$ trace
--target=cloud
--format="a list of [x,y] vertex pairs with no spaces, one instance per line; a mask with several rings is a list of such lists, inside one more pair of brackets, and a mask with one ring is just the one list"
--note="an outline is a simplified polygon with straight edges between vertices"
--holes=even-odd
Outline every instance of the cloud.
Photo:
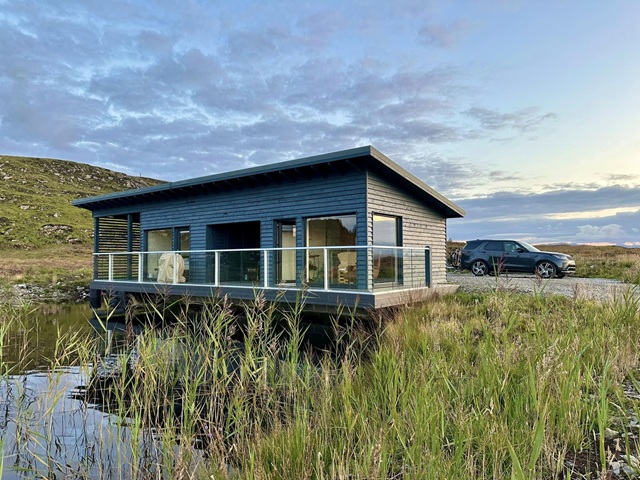
[[[253,3],[250,16],[245,9],[186,0],[178,5],[165,1],[140,2],[116,0],[108,5],[95,1],[45,4],[29,1],[6,3],[0,16],[0,52],[5,66],[0,75],[0,143],[14,154],[65,158],[95,164],[115,164],[133,172],[166,179],[177,179],[239,167],[248,162],[265,163],[373,143],[394,159],[426,173],[438,185],[461,188],[461,175],[478,172],[467,162],[429,153],[432,146],[461,143],[469,139],[491,139],[498,130],[528,133],[550,117],[533,107],[511,112],[475,107],[467,70],[454,65],[420,62],[398,47],[415,43],[414,30],[404,32],[399,26],[408,22],[425,27],[423,33],[443,45],[454,43],[469,25],[461,21],[450,23],[448,36],[428,21],[430,10],[419,2],[408,1],[393,7],[354,12],[348,6],[307,8],[294,3],[277,3],[274,8]],[[387,30],[399,32],[381,43],[379,32]],[[506,181],[510,173],[492,174],[493,180]],[[452,171],[457,178],[445,178]]]
[[604,226],[586,225],[579,225],[577,235],[587,240],[601,240],[605,239],[608,240],[625,236],[627,234],[624,230],[621,225],[615,224],[609,224]]
[[[607,187],[594,190],[578,190],[532,194],[521,194],[505,192],[499,192],[483,198],[460,200],[457,203],[468,212],[464,219],[450,221],[448,229],[450,237],[461,240],[484,237],[513,237],[529,241],[541,243],[557,241],[576,243],[584,243],[592,241],[603,241],[620,244],[637,241],[640,222],[640,187]],[[518,232],[517,236],[509,232]]]
[[636,185],[640,183],[640,175],[630,174],[604,174],[605,180],[606,181],[613,184],[624,184],[631,185],[635,184]]
[[545,113],[539,113],[539,109],[535,107],[531,107],[512,112],[498,112],[497,110],[481,107],[473,107],[463,112],[469,117],[479,122],[480,126],[486,130],[493,131],[508,129],[516,130],[520,132],[529,132],[537,128],[541,123],[552,120],[557,118],[556,114],[551,112]]
[[427,24],[420,28],[418,33],[422,42],[431,46],[448,49],[457,45],[464,36],[468,33],[471,28],[471,22],[464,20],[457,20],[448,24],[434,24],[436,23]]
[[467,210],[475,211],[485,217],[506,217],[514,214],[523,215],[577,214],[581,214],[582,218],[589,218],[588,211],[594,211],[594,218],[600,217],[596,213],[602,210],[640,206],[640,187],[610,186],[592,190],[574,189],[557,190],[539,193],[496,192],[481,198],[460,200],[460,204],[468,204]]

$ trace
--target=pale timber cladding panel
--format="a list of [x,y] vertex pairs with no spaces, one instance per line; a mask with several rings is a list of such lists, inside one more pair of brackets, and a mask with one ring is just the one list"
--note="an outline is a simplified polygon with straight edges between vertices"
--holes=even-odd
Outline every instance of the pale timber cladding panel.
[[[368,243],[373,244],[373,228],[372,217],[374,213],[397,216],[402,217],[402,244],[407,247],[416,246],[422,247],[429,246],[431,250],[431,285],[446,283],[446,269],[445,265],[446,253],[446,220],[442,214],[430,208],[404,190],[399,189],[375,173],[370,171],[368,175]],[[415,271],[415,275],[420,275],[420,271]],[[413,269],[418,268],[414,262]],[[423,265],[421,265],[422,271],[424,273]]]
[[[295,177],[289,180],[284,177],[281,184],[273,183],[263,186],[246,187],[238,190],[201,195],[170,201],[165,201],[140,205],[142,232],[154,229],[168,228],[175,226],[186,226],[190,228],[191,241],[190,250],[207,250],[207,225],[255,221],[260,221],[260,247],[265,248],[273,247],[275,243],[275,220],[295,219],[297,231],[297,247],[305,246],[305,230],[306,218],[312,217],[345,214],[357,214],[357,244],[362,245],[366,244],[366,175],[362,172],[354,171],[343,174],[334,174],[324,177],[300,179]],[[298,266],[302,267],[303,255],[298,253]],[[357,272],[362,274],[362,282],[366,282],[366,272]],[[273,264],[269,270],[273,275]],[[143,241],[147,241],[143,232]]]

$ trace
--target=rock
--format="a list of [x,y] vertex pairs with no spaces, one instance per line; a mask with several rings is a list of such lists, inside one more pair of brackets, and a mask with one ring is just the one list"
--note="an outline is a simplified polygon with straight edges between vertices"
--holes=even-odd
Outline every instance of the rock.
[[620,462],[616,461],[615,461],[610,464],[613,473],[617,476],[619,476],[621,471],[621,466]]
[[638,458],[633,455],[621,455],[621,457],[628,465],[637,470],[640,470],[640,460],[638,460]]
[[627,477],[633,479],[638,478],[637,471],[632,468],[628,465],[624,464],[622,468],[623,471]]
[[44,224],[40,229],[44,234],[46,236],[57,236],[71,232],[73,229],[70,225],[54,224]]
[[606,428],[604,433],[605,439],[610,440],[617,438],[620,434],[619,432],[609,428]]

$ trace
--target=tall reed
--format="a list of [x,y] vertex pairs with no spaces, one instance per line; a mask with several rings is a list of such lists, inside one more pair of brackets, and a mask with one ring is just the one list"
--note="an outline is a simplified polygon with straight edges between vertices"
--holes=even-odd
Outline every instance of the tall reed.
[[[54,436],[56,405],[63,401],[53,387],[39,419],[29,418],[31,401],[20,388],[12,390],[25,397],[12,418],[21,428],[15,452],[34,454],[29,468],[40,474],[73,474],[79,478],[370,478],[568,478],[575,474],[572,454],[587,450],[593,451],[602,470],[609,466],[604,434],[608,428],[628,430],[620,411],[639,410],[638,402],[624,396],[621,386],[635,382],[639,365],[640,323],[638,299],[630,294],[609,305],[542,295],[525,296],[500,290],[487,294],[435,297],[367,324],[348,313],[333,319],[333,345],[324,352],[306,343],[302,297],[287,309],[278,308],[259,295],[237,315],[224,299],[210,300],[196,315],[187,298],[181,310],[156,303],[147,314],[150,326],[137,336],[124,335],[117,357],[96,357],[96,363],[111,358],[114,375],[100,379],[94,374],[93,387],[103,395],[98,398],[108,421],[85,442],[83,453],[72,468],[59,459]],[[51,364],[50,386],[58,382],[55,372],[65,364],[87,364],[97,345],[63,332]],[[637,446],[628,440],[623,447],[628,454],[637,454]],[[3,383],[14,379],[3,365]],[[87,426],[91,409],[84,411]]]

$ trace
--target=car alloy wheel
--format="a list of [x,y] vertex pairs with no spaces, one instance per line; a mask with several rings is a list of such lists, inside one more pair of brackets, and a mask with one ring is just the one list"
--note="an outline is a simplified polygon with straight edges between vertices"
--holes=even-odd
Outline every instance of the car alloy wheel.
[[488,270],[488,264],[482,260],[478,260],[472,263],[471,269],[472,273],[476,276],[483,276],[487,274]]
[[555,277],[556,273],[556,267],[552,262],[544,261],[539,263],[536,267],[536,274],[542,278],[551,278]]

